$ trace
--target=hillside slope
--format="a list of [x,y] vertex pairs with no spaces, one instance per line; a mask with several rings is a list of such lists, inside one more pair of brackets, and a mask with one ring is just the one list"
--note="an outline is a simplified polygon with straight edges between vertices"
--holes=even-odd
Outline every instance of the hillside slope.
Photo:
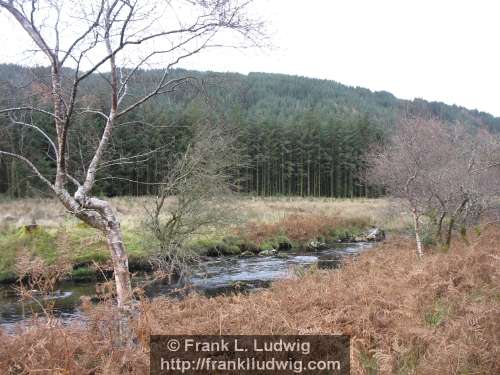
[[[387,92],[375,92],[362,88],[351,87],[332,81],[278,74],[256,73],[248,74],[201,72],[172,70],[171,78],[188,75],[194,78],[170,95],[157,98],[122,119],[122,123],[114,130],[112,143],[106,155],[107,161],[140,154],[147,150],[161,148],[165,151],[156,153],[142,163],[113,166],[105,170],[96,190],[108,196],[154,194],[153,185],[143,184],[159,182],[172,155],[182,153],[191,139],[195,128],[206,123],[208,117],[213,124],[225,123],[238,138],[237,145],[245,164],[237,173],[242,192],[260,195],[335,196],[339,197],[370,196],[374,191],[359,178],[364,169],[363,155],[370,146],[383,142],[395,121],[402,116],[411,115],[432,116],[449,123],[458,123],[500,131],[500,119],[484,113],[455,106],[421,100],[408,101],[399,99]],[[43,67],[28,68],[15,65],[0,65],[0,108],[26,104],[49,108],[51,102],[50,71]],[[102,131],[103,121],[98,115],[86,113],[74,119],[71,129],[71,167],[76,177],[82,176]],[[0,148],[28,156],[47,175],[53,174],[54,165],[49,155],[39,153],[49,145],[24,127],[5,126],[0,129]],[[31,195],[43,187],[18,163],[3,157],[0,161],[0,192],[16,197]],[[108,82],[106,74],[96,74],[85,80],[79,93],[78,108],[92,107],[106,112],[109,107]],[[129,97],[124,101],[124,105],[149,91],[163,72],[157,70],[141,71],[136,81],[130,82]],[[35,113],[30,117],[51,136],[55,136],[50,117]],[[66,70],[66,84],[69,90],[74,71]],[[9,124],[5,116],[1,121]]]

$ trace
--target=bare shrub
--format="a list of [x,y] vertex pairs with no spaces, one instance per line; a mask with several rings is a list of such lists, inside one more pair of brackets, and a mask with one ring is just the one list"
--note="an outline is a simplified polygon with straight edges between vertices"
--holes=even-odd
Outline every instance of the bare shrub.
[[422,256],[422,220],[432,233],[432,238],[445,248],[450,246],[452,235],[455,230],[459,229],[464,233],[469,225],[476,223],[484,212],[491,207],[493,199],[498,192],[499,172],[494,157],[498,142],[496,138],[484,131],[475,131],[459,126],[446,125],[435,120],[419,118],[411,118],[400,121],[388,145],[372,152],[368,157],[371,167],[367,176],[372,183],[385,187],[386,191],[393,197],[402,198],[413,217],[418,256]]
[[[18,284],[15,289],[22,301],[33,301],[40,309],[49,323],[53,320],[53,310],[55,302],[53,295],[56,291],[56,286],[58,282],[68,277],[72,269],[72,264],[66,247],[62,244],[61,248],[62,250],[54,261],[48,262],[40,257],[31,254],[23,248],[19,250],[16,256],[15,270],[18,277]],[[36,229],[24,235],[37,236],[42,229]]]
[[187,246],[187,242],[195,235],[233,223],[234,219],[232,192],[235,188],[234,181],[235,172],[240,165],[239,153],[235,146],[235,140],[229,129],[222,126],[215,126],[205,123],[197,127],[192,141],[183,154],[173,156],[169,165],[166,166],[166,173],[160,186],[155,200],[147,209],[146,224],[156,240],[159,248],[153,260],[157,268],[169,275],[181,276],[188,272],[193,264],[198,260],[198,253]]

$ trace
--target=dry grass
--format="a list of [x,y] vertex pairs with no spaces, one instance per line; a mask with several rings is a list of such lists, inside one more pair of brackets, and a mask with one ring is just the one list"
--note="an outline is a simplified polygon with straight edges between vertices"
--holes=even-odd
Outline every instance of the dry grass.
[[372,223],[363,218],[346,218],[335,216],[327,216],[315,214],[291,214],[281,218],[277,221],[268,223],[251,221],[247,223],[236,231],[237,236],[244,239],[248,242],[260,245],[263,241],[280,236],[284,236],[289,240],[302,244],[306,243],[312,239],[319,238],[331,238],[335,237],[335,231],[340,231],[348,229],[359,228],[360,232]]
[[195,295],[180,301],[161,298],[142,302],[139,316],[132,322],[140,343],[134,348],[119,348],[114,341],[113,324],[116,320],[110,307],[102,306],[91,309],[89,329],[77,326],[46,328],[40,325],[14,336],[0,335],[0,373],[61,373],[146,374],[148,361],[147,338],[149,334],[347,334],[352,336],[352,374],[481,374],[488,375],[500,373],[500,260],[498,252],[499,228],[491,228],[468,246],[457,241],[449,253],[429,253],[421,262],[414,257],[413,244],[404,238],[393,238],[373,251],[367,252],[338,271],[316,271],[307,273],[304,277],[275,283],[270,289],[250,295],[223,296],[210,299]]
[[242,209],[250,217],[258,218],[264,221],[276,221],[280,216],[290,214],[312,214],[328,216],[357,217],[363,216],[368,217],[375,217],[379,216],[381,210],[386,207],[388,201],[384,199],[365,199],[361,198],[353,199],[327,198],[311,198],[289,197],[272,197],[266,198],[259,197],[243,199],[239,203]]
[[[345,219],[358,218],[383,226],[387,229],[397,229],[407,226],[409,222],[407,216],[398,201],[384,199],[361,199],[307,198],[294,197],[288,198],[277,198],[247,197],[243,196],[231,202],[240,215],[241,222],[255,221],[267,223],[272,223],[290,215],[310,215],[336,217]],[[23,199],[0,202],[0,224],[9,222],[19,226],[31,223],[33,217],[39,225],[49,226],[58,226],[72,219],[65,211],[60,203],[51,199]],[[125,227],[137,227],[145,216],[144,208],[150,198],[144,197],[118,197],[109,199],[117,210],[120,219]]]
[[[51,227],[63,225],[69,222],[76,223],[79,221],[65,211],[61,203],[54,199],[30,198],[31,199],[7,200],[0,202],[0,225],[8,223],[18,226],[29,224],[34,220],[40,225]],[[122,225],[128,227],[135,228],[141,224],[141,218],[145,217],[144,208],[147,198],[141,197],[122,197],[118,198],[110,198],[116,208],[119,216],[122,220]]]
[[148,326],[153,333],[242,334],[352,334],[354,374],[367,373],[371,363],[376,363],[380,373],[421,374],[492,374],[500,372],[500,259],[498,255],[498,235],[491,231],[469,248],[458,244],[450,254],[430,254],[422,261],[417,261],[406,239],[396,239],[369,253],[362,256],[338,272],[315,272],[299,280],[283,281],[275,284],[272,289],[250,296],[221,297],[210,299],[195,296],[179,303],[163,299],[154,300],[148,313]]

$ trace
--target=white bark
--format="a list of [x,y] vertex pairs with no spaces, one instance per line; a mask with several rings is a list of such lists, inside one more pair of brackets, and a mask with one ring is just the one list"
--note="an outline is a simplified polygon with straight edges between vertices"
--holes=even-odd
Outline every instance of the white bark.
[[123,307],[128,305],[132,299],[132,292],[128,262],[128,257],[125,251],[120,225],[120,224],[112,212],[108,220],[106,231],[107,242],[111,253],[113,265],[115,282],[116,284],[117,302],[119,307]]
[[[119,221],[111,205],[106,201],[93,197],[89,197],[83,193],[84,188],[80,187],[75,194],[75,201],[79,206],[86,208],[80,212],[80,216],[76,215],[93,227],[102,231],[106,237],[112,260],[116,287],[117,301],[119,307],[125,307],[132,301],[132,292],[128,262],[128,257],[126,253]],[[67,197],[66,202],[72,202]],[[93,213],[97,213],[97,215],[89,216]]]
[[420,233],[420,219],[415,209],[412,210],[414,225],[415,236],[417,247],[417,254],[419,258],[422,258],[423,256],[422,243]]

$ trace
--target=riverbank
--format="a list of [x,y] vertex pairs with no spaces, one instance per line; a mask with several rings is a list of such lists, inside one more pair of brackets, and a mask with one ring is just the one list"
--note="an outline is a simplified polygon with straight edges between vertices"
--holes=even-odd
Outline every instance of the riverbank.
[[[382,225],[390,229],[398,221],[396,216],[388,223],[386,212],[390,206],[386,200],[362,199],[350,200],[310,198],[256,198],[242,197],[232,202],[236,213],[231,225],[221,229],[206,228],[189,242],[190,249],[201,256],[236,255],[243,254],[249,256],[293,249],[314,249],[333,243],[351,241],[372,225]],[[66,278],[74,280],[88,280],[106,274],[109,278],[112,268],[105,239],[99,232],[79,222],[65,212],[57,201],[45,199],[27,199],[16,201],[7,201],[0,203],[0,283],[13,283],[21,276],[29,276],[29,268],[35,265],[57,268],[66,273]],[[125,198],[112,198],[121,222],[131,271],[142,271],[151,269],[150,259],[157,245],[143,224],[147,198]]]
[[[286,278],[296,274],[302,274],[311,267],[322,269],[331,269],[340,267],[346,258],[355,256],[377,245],[373,243],[353,243],[349,244],[336,244],[329,248],[312,251],[301,251],[292,249],[267,256],[223,256],[201,260],[199,264],[195,265],[189,269],[189,273],[181,280],[157,279],[154,272],[135,272],[132,278],[133,288],[148,298],[162,297],[184,298],[191,293],[196,293],[210,297],[238,293],[251,293],[269,287],[272,282]],[[20,292],[19,285],[0,285],[0,327],[11,333],[17,324],[29,324],[32,315],[45,315],[44,309],[65,323],[86,318],[81,309],[83,299],[98,303],[108,299],[114,288],[107,288],[104,280],[88,279],[90,280],[69,280],[58,282],[56,286],[45,293],[26,289],[24,294]]]
[[248,295],[221,296],[209,299],[195,294],[181,301],[162,298],[141,300],[138,314],[130,323],[138,339],[136,347],[117,347],[116,333],[113,329],[116,316],[112,308],[107,304],[87,308],[88,323],[85,327],[75,324],[67,326],[38,324],[13,336],[0,334],[0,373],[48,373],[145,374],[148,370],[148,338],[150,334],[347,334],[352,336],[352,374],[492,374],[500,372],[500,257],[498,251],[499,227],[491,227],[478,238],[469,238],[469,245],[457,240],[447,254],[430,249],[421,261],[414,256],[414,243],[406,237],[393,237],[373,250],[366,252],[336,271],[313,270],[289,280],[274,283],[270,289]]

